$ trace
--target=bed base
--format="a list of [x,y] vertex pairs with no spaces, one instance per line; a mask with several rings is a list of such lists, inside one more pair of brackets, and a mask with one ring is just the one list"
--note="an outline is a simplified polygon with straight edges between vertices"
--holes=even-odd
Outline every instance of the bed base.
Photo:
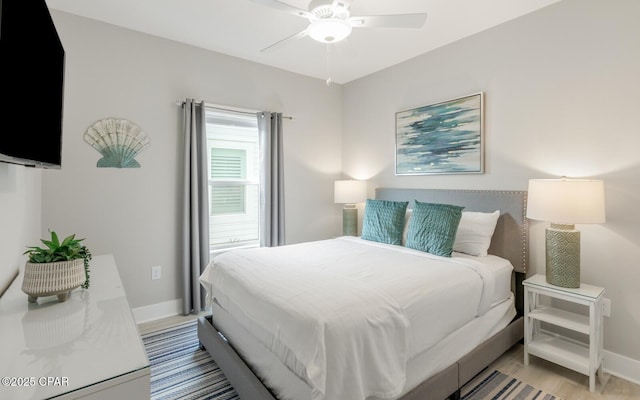
[[[423,400],[430,399],[439,400],[459,398],[461,387],[523,338],[524,328],[523,316],[517,316],[510,324],[457,361],[437,374],[431,377],[403,396],[400,400]],[[211,316],[204,316],[199,318],[197,327],[200,346],[206,350],[220,367],[242,400],[248,399],[255,400],[276,400],[276,396],[272,394],[233,348],[224,335],[214,325]]]
[[211,316],[203,316],[198,318],[197,330],[200,346],[209,353],[239,395],[241,400],[247,399],[264,400],[276,400],[276,399],[233,348],[226,338],[213,324]]

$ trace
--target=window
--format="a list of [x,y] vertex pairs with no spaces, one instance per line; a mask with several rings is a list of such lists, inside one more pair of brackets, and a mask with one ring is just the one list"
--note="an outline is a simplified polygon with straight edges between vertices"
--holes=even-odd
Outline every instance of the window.
[[257,119],[255,115],[209,108],[206,111],[206,126],[208,157],[210,213],[209,219],[210,247],[212,251],[241,246],[253,246],[259,244],[259,202],[260,194],[259,179],[260,173]]
[[216,187],[211,192],[211,204],[210,209],[211,215],[218,215],[238,213],[244,213],[246,209],[245,204],[246,188],[244,184],[247,178],[246,173],[246,155],[247,151],[243,149],[220,148],[212,147],[210,150],[211,157],[210,162],[210,173],[212,184]]

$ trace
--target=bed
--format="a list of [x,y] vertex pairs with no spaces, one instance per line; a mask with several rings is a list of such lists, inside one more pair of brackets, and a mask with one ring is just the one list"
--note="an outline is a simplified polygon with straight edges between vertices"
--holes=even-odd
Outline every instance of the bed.
[[448,258],[405,246],[407,219],[401,246],[350,236],[267,249],[233,252],[215,258],[200,279],[207,292],[211,315],[198,319],[199,341],[220,366],[242,399],[310,399],[441,399],[458,396],[460,387],[523,337],[521,282],[527,273],[528,232],[525,215],[526,191],[482,191],[378,188],[375,197],[381,203],[406,203],[409,210],[419,209],[425,203],[464,207],[465,213],[489,214],[499,210],[486,256],[477,257],[455,251]]

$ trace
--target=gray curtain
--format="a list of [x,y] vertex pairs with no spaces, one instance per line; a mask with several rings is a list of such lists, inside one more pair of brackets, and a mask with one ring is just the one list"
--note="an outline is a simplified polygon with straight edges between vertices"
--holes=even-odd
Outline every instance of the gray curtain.
[[208,189],[207,158],[205,123],[205,102],[197,103],[192,99],[186,99],[183,105],[183,138],[184,148],[182,233],[182,245],[183,297],[183,314],[197,313],[203,310],[205,306],[205,294],[200,285],[199,278],[209,262],[209,225]]
[[282,114],[269,112],[257,112],[261,159],[261,193],[260,210],[261,226],[260,245],[266,247],[273,247],[285,244],[284,180],[283,151]]

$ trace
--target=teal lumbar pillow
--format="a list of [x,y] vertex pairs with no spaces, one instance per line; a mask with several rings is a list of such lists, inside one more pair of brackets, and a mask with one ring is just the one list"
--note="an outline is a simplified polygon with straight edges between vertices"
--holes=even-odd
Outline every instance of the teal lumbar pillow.
[[406,247],[445,257],[451,257],[452,252],[457,230],[459,225],[464,207],[455,205],[432,203],[426,203],[415,201],[415,205],[413,209],[408,229],[406,243]]
[[367,240],[396,245],[401,245],[404,223],[405,214],[408,202],[371,199],[367,199],[365,205],[365,210],[361,238]]

